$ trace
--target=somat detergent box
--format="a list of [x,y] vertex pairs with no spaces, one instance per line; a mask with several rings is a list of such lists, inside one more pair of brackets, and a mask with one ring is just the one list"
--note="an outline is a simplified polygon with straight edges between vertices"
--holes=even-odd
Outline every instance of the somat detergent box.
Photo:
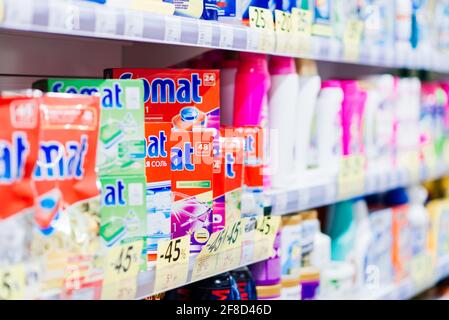
[[[212,205],[212,161],[207,164],[209,157],[218,155],[220,114],[219,103],[219,72],[215,70],[169,69],[123,69],[110,69],[105,71],[105,77],[124,80],[129,79],[141,79],[144,87],[145,122],[149,131],[146,132],[147,146],[147,166],[150,154],[153,150],[148,149],[151,145],[147,138],[151,135],[154,141],[154,132],[149,124],[165,123],[163,131],[167,133],[167,142],[172,141],[173,145],[167,148],[170,159],[170,185],[167,184],[168,171],[166,166],[151,167],[152,174],[147,174],[147,194],[148,228],[153,231],[149,232],[149,242],[157,239],[156,231],[164,239],[167,235],[161,230],[155,230],[162,219],[165,230],[167,225],[166,211],[167,211],[166,201],[170,196],[171,208],[171,237],[178,237],[188,232],[192,233],[192,251],[196,250],[206,241],[212,229],[211,217],[210,213]],[[183,144],[176,146],[180,132],[203,132],[190,137],[198,136],[200,140],[190,141],[190,145]],[[200,153],[200,149],[210,145],[212,149],[210,154]],[[200,162],[193,167],[188,157]],[[205,137],[204,132],[211,136],[212,141]],[[159,138],[158,142],[153,142],[152,146],[163,141]],[[198,219],[194,217],[201,211],[202,213]],[[190,216],[186,221],[182,222],[183,218]],[[150,214],[150,212],[158,212],[158,214]],[[187,214],[190,209],[195,211]],[[198,232],[204,229],[208,232]],[[165,152],[162,157],[166,157]]]
[[0,133],[0,200],[2,204],[0,212],[0,267],[9,266],[22,262],[30,258],[30,248],[32,241],[33,220],[35,211],[35,201],[34,184],[32,180],[32,172],[37,159],[39,147],[39,99],[40,93],[36,91],[29,91],[25,92],[5,92],[0,95],[0,115],[2,126]]
[[157,245],[160,239],[164,240],[171,239],[171,202],[172,198],[171,187],[171,172],[170,155],[172,143],[171,138],[171,124],[167,122],[145,122],[146,156],[145,162],[146,170],[146,199],[147,221],[147,228],[148,236],[147,240],[148,256],[149,261],[153,261],[157,259]]
[[226,128],[221,128],[220,133],[220,147],[218,157],[214,157],[213,185],[214,189],[213,218],[213,232],[218,231],[237,220],[241,218],[241,203],[243,179],[244,155],[244,138],[232,136],[233,129],[230,136],[226,136]]
[[75,79],[48,79],[35,82],[34,87],[45,91],[87,95],[99,95],[101,107],[97,157],[96,164],[101,185],[101,226],[100,233],[104,243],[108,247],[125,242],[141,239],[145,241],[146,235],[145,172],[145,143],[144,126],[143,85],[142,81],[134,80]]
[[213,132],[210,130],[201,130],[189,131],[172,129],[171,138],[173,145],[170,153],[172,197],[171,222],[171,230],[173,239],[189,234],[191,235],[191,252],[200,252],[202,247],[207,242],[212,231],[213,178]]
[[[240,137],[244,139],[244,169],[242,208],[242,217],[249,217],[262,216],[264,213],[264,200],[263,196],[264,188],[264,148],[263,143],[264,139],[263,128],[256,126],[237,127],[233,129],[232,135],[236,137]],[[228,132],[227,136],[229,136],[230,128],[225,131]]]

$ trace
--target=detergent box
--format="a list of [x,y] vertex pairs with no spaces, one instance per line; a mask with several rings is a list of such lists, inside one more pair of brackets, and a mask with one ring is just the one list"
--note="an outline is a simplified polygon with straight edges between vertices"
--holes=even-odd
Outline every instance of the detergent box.
[[145,164],[146,168],[146,198],[147,220],[147,230],[148,234],[147,243],[147,252],[149,261],[155,261],[157,258],[157,245],[159,240],[167,240],[171,239],[171,202],[172,198],[171,187],[171,172],[170,155],[172,143],[171,138],[171,131],[172,125],[168,122],[145,122],[146,156]]
[[241,217],[241,202],[243,179],[243,161],[244,139],[241,137],[226,136],[226,129],[222,127],[221,131],[219,156],[214,158],[213,179],[214,192],[213,215],[213,232],[218,231]]
[[[107,247],[111,247],[117,244],[141,239],[145,241],[147,234],[146,228],[147,224],[145,196],[145,141],[144,126],[143,85],[142,81],[132,80],[76,79],[48,79],[35,82],[34,87],[46,91],[64,93],[99,96],[101,109],[99,120],[98,146],[96,163],[101,187],[101,222],[100,233],[103,244]],[[143,255],[146,250],[145,244]]]
[[[244,141],[244,156],[243,183],[242,206],[241,211],[242,217],[247,217],[262,216],[264,213],[264,201],[263,197],[264,185],[264,158],[263,145],[264,137],[262,128],[257,126],[246,126],[233,129],[233,132],[227,134],[227,136],[241,137]],[[228,128],[225,132],[230,132]]]
[[171,231],[173,239],[189,234],[191,235],[191,252],[199,252],[204,244],[206,244],[212,231],[213,179],[213,166],[214,158],[212,149],[213,139],[213,132],[209,130],[190,131],[182,130],[172,130],[171,134],[171,138],[173,145],[170,152],[172,199],[171,222]]
[[[105,71],[105,78],[124,79],[139,79],[143,82],[144,90],[145,122],[148,129],[155,126],[163,126],[163,131],[167,141],[161,141],[160,130],[158,139],[159,147],[162,142],[170,145],[166,146],[167,152],[160,155],[165,159],[170,155],[170,179],[166,167],[152,167],[147,177],[147,210],[160,213],[147,216],[155,219],[148,220],[148,227],[155,232],[150,232],[150,238],[154,245],[158,237],[167,238],[167,234],[155,226],[163,220],[162,229],[167,230],[167,200],[171,198],[171,238],[178,237],[192,232],[192,251],[198,250],[207,240],[212,229],[212,183],[213,157],[218,155],[219,147],[220,104],[219,97],[219,70],[168,69],[109,69]],[[156,150],[147,150],[147,162],[149,153]],[[159,134],[152,132],[152,136]],[[150,199],[159,199],[154,202]],[[156,207],[151,204],[156,203]]]
[[39,92],[5,92],[0,94],[0,117],[2,121],[2,130],[0,130],[0,200],[2,204],[0,212],[0,268],[17,264],[29,259],[30,255],[29,249],[32,242],[33,221],[35,210],[35,203],[34,184],[32,180],[32,172],[38,156],[39,144]]

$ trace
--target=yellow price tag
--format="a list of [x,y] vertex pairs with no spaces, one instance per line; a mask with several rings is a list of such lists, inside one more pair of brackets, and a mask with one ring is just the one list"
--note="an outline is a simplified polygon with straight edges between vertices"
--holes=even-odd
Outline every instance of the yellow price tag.
[[249,6],[249,15],[250,27],[256,29],[260,30],[259,37],[258,49],[262,51],[275,51],[275,37],[273,16],[271,11],[267,9],[257,7]]
[[423,147],[422,152],[423,150],[424,161],[425,165],[430,172],[430,175],[433,176],[436,170],[437,160],[434,144],[430,143]]
[[26,280],[25,272],[25,268],[23,264],[18,265],[9,267],[8,268],[0,269],[0,300],[17,300],[24,299],[25,286]]
[[106,261],[105,274],[104,283],[112,283],[118,280],[123,279],[136,278],[138,273],[140,269],[143,246],[143,240],[137,240],[139,241],[132,242],[115,247],[111,249],[108,253]]
[[173,239],[169,241],[165,241],[159,242],[158,247],[156,270],[156,278],[154,290],[156,292],[166,291],[172,288],[181,286],[186,283],[189,269],[190,244],[191,236],[187,235],[182,237]]
[[358,60],[360,53],[360,45],[362,37],[364,25],[363,21],[359,20],[349,20],[346,25],[343,42],[344,42],[345,59],[350,60]]
[[340,159],[339,173],[338,178],[339,199],[347,198],[359,193],[365,189],[365,157],[361,155],[352,155],[350,156],[346,156]]
[[291,25],[292,23],[291,29],[294,36],[294,41],[296,45],[296,51],[302,54],[306,53],[306,54],[310,53],[311,49],[312,29],[312,12],[309,10],[294,8],[293,7],[292,12]]
[[276,35],[276,51],[283,53],[289,52],[293,52],[294,49],[292,45],[293,41],[292,42],[290,38],[291,22],[291,14],[287,12],[279,10],[275,10]]
[[424,253],[416,257],[413,257],[411,260],[410,272],[412,280],[418,288],[423,288],[428,286],[433,283],[434,277],[434,269],[432,263],[432,258],[430,254]]
[[204,278],[208,277],[216,273],[217,269],[218,254],[220,249],[224,242],[225,238],[226,228],[218,232],[214,232],[210,237],[207,243],[203,247],[199,255],[195,259],[195,263],[193,268],[192,277],[192,281],[195,281]]
[[111,300],[124,299],[134,299],[137,289],[137,276],[141,267],[141,262],[143,246],[143,240],[133,241],[110,249],[106,257],[105,273],[104,278],[101,299]]
[[267,9],[251,6],[249,8],[249,17],[250,27],[253,28],[261,29],[265,30],[274,31],[274,26],[273,17],[271,11]]
[[219,253],[219,260],[222,264],[223,270],[235,268],[240,265],[242,249],[242,221],[240,220],[235,222],[231,225],[226,227],[225,239]]
[[421,163],[420,159],[420,155],[418,151],[409,151],[405,152],[399,156],[399,161],[398,161],[400,166],[407,169],[410,175],[410,179],[414,182],[415,182],[419,181],[420,177],[420,167]]
[[279,229],[280,225],[281,218],[278,216],[266,216],[257,218],[257,224],[255,232],[254,242],[254,260],[261,260],[266,259],[273,255],[273,247],[276,235]]

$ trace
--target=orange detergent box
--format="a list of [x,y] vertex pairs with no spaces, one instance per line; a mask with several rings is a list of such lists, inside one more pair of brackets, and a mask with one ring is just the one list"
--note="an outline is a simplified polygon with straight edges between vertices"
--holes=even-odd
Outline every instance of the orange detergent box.
[[173,145],[170,152],[172,187],[171,229],[173,239],[189,234],[191,235],[191,252],[197,252],[201,251],[202,246],[207,242],[212,231],[213,182],[213,163],[214,159],[213,152],[213,132],[210,130],[187,131],[174,129],[171,133],[171,138]]
[[39,92],[35,91],[25,92],[1,92],[0,97],[0,115],[2,127],[0,131],[0,199],[1,203],[0,218],[0,267],[13,265],[24,261],[30,258],[29,250],[31,243],[32,223],[35,211],[35,201],[34,184],[31,178],[34,165],[37,159],[39,147]]
[[214,158],[213,184],[214,188],[213,193],[214,197],[213,208],[213,232],[221,230],[226,226],[241,218],[241,203],[243,179],[244,157],[244,137],[226,136],[226,128],[222,128],[220,131],[219,147],[220,147],[218,156]]
[[264,214],[264,200],[263,196],[264,186],[264,141],[263,128],[256,126],[247,126],[243,127],[234,128],[232,133],[228,127],[227,132],[228,137],[230,133],[232,136],[241,137],[244,139],[244,173],[242,203],[242,217],[249,217],[260,216]]
[[149,261],[155,261],[157,258],[157,245],[160,240],[167,240],[171,239],[171,202],[172,198],[171,187],[171,174],[170,155],[172,142],[171,139],[171,131],[172,125],[168,122],[145,122],[146,155],[145,163],[146,171],[146,179],[147,183],[146,188],[147,220],[147,252]]
[[[171,212],[170,216],[171,226],[171,237],[175,238],[187,234],[192,234],[192,251],[196,251],[207,241],[212,228],[211,214],[212,208],[212,179],[213,161],[207,161],[218,154],[219,142],[220,110],[220,79],[218,70],[117,68],[105,70],[105,77],[116,79],[137,79],[143,81],[144,91],[145,123],[168,123],[170,127],[170,137],[167,141],[172,140],[173,144],[167,148],[170,158],[171,185],[167,184],[168,178],[166,167],[151,167],[153,174],[147,174],[147,206],[149,235],[148,240],[153,244],[149,246],[150,251],[156,252],[158,239],[168,238],[167,230],[167,204],[170,197]],[[194,133],[189,137],[198,139],[180,144],[178,140],[180,133]],[[163,132],[168,132],[168,126],[164,125]],[[150,261],[155,256],[150,255]],[[167,156],[164,152],[163,159]]]

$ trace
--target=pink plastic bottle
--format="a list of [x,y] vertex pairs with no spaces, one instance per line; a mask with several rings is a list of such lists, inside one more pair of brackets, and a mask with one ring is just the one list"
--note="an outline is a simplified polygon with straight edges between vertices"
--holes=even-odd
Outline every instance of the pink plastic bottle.
[[344,94],[341,116],[342,122],[343,154],[344,156],[363,153],[364,149],[363,144],[363,130],[362,126],[364,107],[366,99],[366,93],[359,88],[357,81],[353,80],[341,80],[341,87]]
[[249,53],[240,53],[240,60],[236,76],[236,83],[234,103],[234,126],[265,126],[266,119],[263,119],[266,115],[267,99],[267,95],[270,84],[270,78],[266,56],[261,54]]

